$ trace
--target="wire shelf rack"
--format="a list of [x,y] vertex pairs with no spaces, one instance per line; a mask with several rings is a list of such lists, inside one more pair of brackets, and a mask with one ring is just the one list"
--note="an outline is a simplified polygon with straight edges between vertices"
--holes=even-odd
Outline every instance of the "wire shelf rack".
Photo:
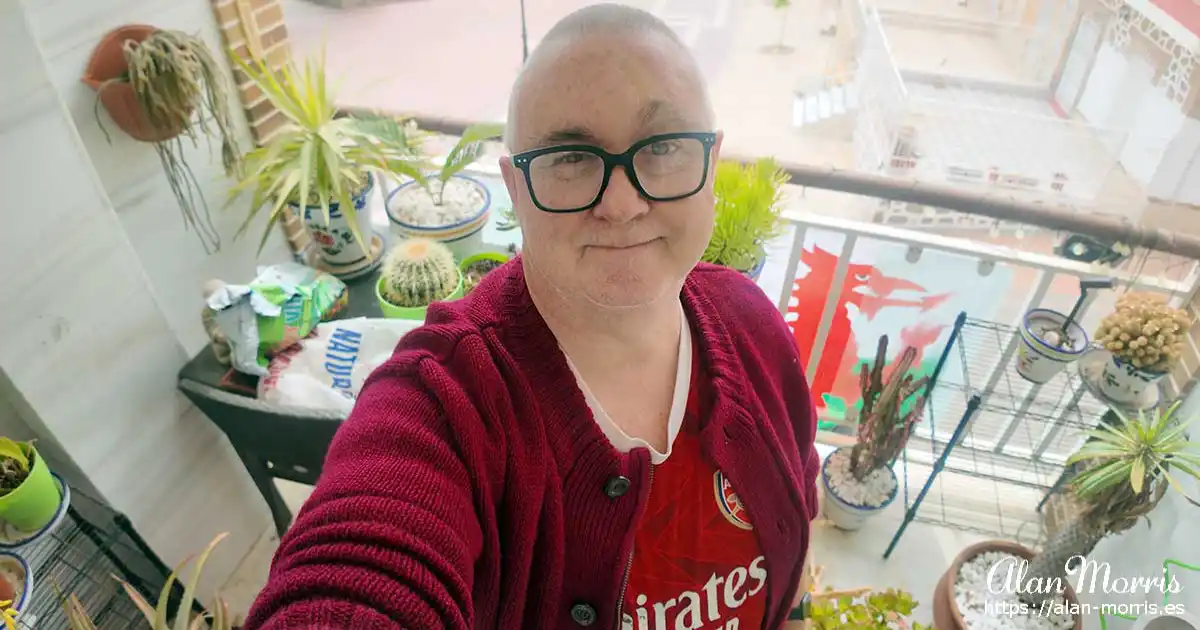
[[[56,588],[64,594],[73,593],[80,600],[96,627],[102,630],[135,630],[150,627],[114,577],[118,576],[127,581],[152,603],[157,600],[169,570],[136,532],[128,519],[105,504],[76,489],[71,490],[71,503],[61,524],[43,539],[15,551],[27,561],[33,574],[33,598],[18,618],[22,630],[64,630],[69,628]],[[175,610],[182,593],[177,583],[172,593],[170,610]]]
[[1045,384],[1034,384],[1020,377],[1013,364],[1021,337],[1012,326],[967,317],[964,312],[959,317],[930,383],[924,417],[902,455],[899,472],[906,514],[884,556],[889,557],[909,524],[914,520],[1017,541],[1035,547],[1045,537],[1042,508],[1047,496],[1056,490],[1065,476],[1066,459],[1084,443],[1088,433],[1110,408],[1092,392],[1076,361]]

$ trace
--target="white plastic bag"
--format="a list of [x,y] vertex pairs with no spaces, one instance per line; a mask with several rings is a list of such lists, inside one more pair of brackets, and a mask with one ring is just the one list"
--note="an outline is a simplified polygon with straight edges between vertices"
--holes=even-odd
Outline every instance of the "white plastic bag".
[[267,376],[260,379],[257,396],[262,400],[290,406],[349,411],[365,380],[375,369],[389,358],[403,335],[421,325],[421,321],[413,320],[370,318],[358,318],[320,323],[314,336],[304,339],[297,345],[279,354],[271,360]]

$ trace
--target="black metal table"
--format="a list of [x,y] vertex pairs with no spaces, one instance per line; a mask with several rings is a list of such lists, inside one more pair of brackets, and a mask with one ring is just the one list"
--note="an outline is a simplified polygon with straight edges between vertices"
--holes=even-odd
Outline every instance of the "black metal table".
[[[206,345],[179,373],[178,387],[205,415],[225,433],[269,507],[278,533],[282,535],[291,523],[292,515],[274,483],[274,479],[283,479],[310,485],[315,484],[331,441],[345,415],[339,412],[274,404],[258,400],[255,396],[256,378],[239,374],[231,375],[229,367],[220,363],[210,345]],[[346,281],[349,297],[348,306],[333,319],[382,316],[373,288],[379,274],[372,273],[360,278]]]

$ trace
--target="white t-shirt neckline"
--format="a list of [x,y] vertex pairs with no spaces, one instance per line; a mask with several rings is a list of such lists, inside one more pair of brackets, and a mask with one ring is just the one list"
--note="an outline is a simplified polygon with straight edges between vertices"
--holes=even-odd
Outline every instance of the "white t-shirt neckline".
[[672,446],[682,426],[688,399],[692,374],[692,333],[681,303],[679,310],[681,321],[678,356],[673,396],[668,418],[667,448],[665,452],[659,452],[643,439],[631,437],[622,430],[603,409],[599,402],[591,392],[577,369],[568,356],[567,362],[573,374],[596,423],[615,449],[625,454],[636,448],[647,448],[650,452],[651,462],[656,465],[664,463],[670,455]]

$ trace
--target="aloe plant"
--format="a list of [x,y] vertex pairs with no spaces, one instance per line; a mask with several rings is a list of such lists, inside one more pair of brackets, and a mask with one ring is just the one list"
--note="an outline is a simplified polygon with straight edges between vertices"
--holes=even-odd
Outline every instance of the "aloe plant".
[[[1164,410],[1160,409],[1148,414],[1140,410],[1136,416],[1113,409],[1106,414],[1097,427],[1090,431],[1088,441],[1068,459],[1068,466],[1079,463],[1084,469],[1072,479],[1069,489],[1084,507],[1065,527],[1050,539],[1029,565],[1028,578],[1041,580],[1040,584],[1067,584],[1066,567],[1073,557],[1086,557],[1105,536],[1129,530],[1142,518],[1146,518],[1172,488],[1194,503],[1179,483],[1180,475],[1200,481],[1200,451],[1186,433],[1191,418],[1176,418],[1180,402],[1176,401]],[[1052,593],[1023,592],[1020,597],[1028,606],[1040,606]]]
[[369,246],[361,232],[352,198],[367,185],[369,169],[400,179],[408,177],[423,183],[426,160],[419,153],[421,135],[410,121],[387,116],[355,115],[341,117],[326,76],[324,52],[300,66],[291,61],[278,70],[272,70],[261,60],[247,61],[231,50],[231,56],[239,67],[286,118],[286,123],[266,144],[250,151],[245,157],[245,175],[231,190],[229,202],[233,202],[248,190],[253,191],[248,215],[238,232],[239,237],[264,207],[269,208],[267,222],[259,247],[260,253],[275,225],[289,204],[320,206],[325,224],[329,222],[330,204],[336,202],[359,246],[367,253]]

